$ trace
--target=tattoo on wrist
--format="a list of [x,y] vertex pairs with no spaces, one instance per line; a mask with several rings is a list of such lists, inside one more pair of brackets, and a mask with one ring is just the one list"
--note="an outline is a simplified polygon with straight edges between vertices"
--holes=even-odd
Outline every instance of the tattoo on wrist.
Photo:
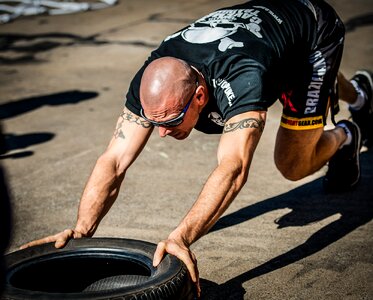
[[230,123],[226,123],[224,127],[223,133],[227,133],[235,131],[239,129],[252,128],[258,129],[261,132],[263,132],[265,124],[265,121],[261,119],[251,118],[246,118],[248,119],[244,119],[238,122]]
[[119,120],[116,128],[114,132],[114,137],[116,138],[120,138],[125,139],[125,136],[122,129],[124,121],[131,122],[129,123],[134,123],[143,127],[144,128],[150,128],[152,125],[148,122],[141,119],[137,116],[128,111],[123,111],[120,115],[120,122]]

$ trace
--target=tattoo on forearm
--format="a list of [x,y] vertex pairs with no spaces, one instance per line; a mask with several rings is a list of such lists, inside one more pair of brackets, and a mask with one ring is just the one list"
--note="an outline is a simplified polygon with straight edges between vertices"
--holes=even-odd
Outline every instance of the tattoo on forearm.
[[224,128],[223,133],[227,133],[235,131],[239,129],[252,128],[260,129],[258,130],[261,132],[263,132],[265,124],[265,121],[261,119],[251,118],[247,118],[249,119],[245,119],[238,122],[230,123],[225,124]]
[[120,116],[120,121],[118,121],[116,128],[114,132],[114,137],[116,138],[120,138],[125,139],[125,136],[122,129],[124,121],[127,121],[131,123],[136,123],[136,124],[141,126],[144,128],[148,128],[152,126],[149,122],[143,120],[139,117],[132,114],[131,112],[127,111],[123,111]]

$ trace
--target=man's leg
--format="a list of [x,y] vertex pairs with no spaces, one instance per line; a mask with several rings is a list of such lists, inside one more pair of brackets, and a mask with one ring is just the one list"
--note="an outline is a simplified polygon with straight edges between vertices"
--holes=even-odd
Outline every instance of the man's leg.
[[337,80],[338,84],[338,90],[339,98],[344,101],[350,105],[354,104],[356,102],[358,94],[352,83],[340,72],[338,72]]
[[290,180],[298,180],[312,174],[324,166],[337,151],[342,144],[346,141],[347,135],[344,129],[338,126],[333,129],[325,131],[321,128],[306,130],[293,130],[280,127],[277,134],[274,157],[276,166],[283,175],[286,178]]
[[276,165],[285,178],[292,180],[298,180],[312,174],[318,170],[328,162],[329,167],[327,173],[324,178],[323,184],[326,192],[342,192],[354,188],[359,181],[360,177],[360,166],[359,157],[361,137],[359,128],[355,123],[345,120],[337,122],[337,126],[331,130],[323,130],[323,128],[297,131],[280,127],[277,136],[274,156]]
[[346,79],[344,75],[340,72],[338,72],[337,80],[339,89],[338,90],[340,99],[346,102],[350,105],[350,109],[359,110],[364,108],[368,103],[368,109],[372,107],[372,101],[373,83],[372,72],[365,70],[358,70],[355,74],[350,80]]
[[352,79],[352,82],[348,80],[340,73],[338,74],[339,94],[341,99],[349,104],[349,109],[355,123],[344,120],[340,121],[334,129],[325,131],[321,128],[309,130],[293,130],[280,127],[277,135],[275,151],[275,162],[277,167],[285,178],[292,180],[298,180],[312,174],[323,166],[329,161],[329,168],[324,180],[324,186],[327,191],[341,191],[350,189],[356,185],[360,177],[359,152],[361,144],[361,139],[360,128],[363,132],[363,142],[367,146],[372,145],[373,141],[373,121],[372,76],[370,72],[366,71],[358,71]]
[[358,70],[355,74],[349,81],[340,72],[338,76],[339,95],[341,100],[343,100],[349,104],[349,110],[353,120],[360,128],[362,135],[362,145],[368,148],[373,146],[373,99],[372,95],[373,93],[373,79],[372,72],[365,70]]

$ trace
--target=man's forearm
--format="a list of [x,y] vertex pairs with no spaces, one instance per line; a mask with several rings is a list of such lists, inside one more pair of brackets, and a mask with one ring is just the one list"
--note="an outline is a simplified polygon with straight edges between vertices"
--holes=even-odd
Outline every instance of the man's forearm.
[[115,161],[104,155],[99,158],[87,183],[80,201],[77,223],[75,229],[86,236],[92,236],[96,230],[100,222],[105,215],[116,200],[124,176],[124,172],[119,175],[117,169]]
[[207,233],[210,228],[212,227],[234,199],[246,181],[247,171],[242,169],[242,167],[231,163],[232,162],[226,162],[218,166],[210,176],[196,202],[177,228],[169,236],[170,239],[182,239],[185,244],[190,245]]
[[138,156],[145,145],[152,131],[153,127],[148,123],[124,108],[118,119],[115,131],[107,149],[104,154],[100,156],[87,183],[80,201],[77,224],[75,229],[87,236],[92,236],[96,230],[101,220],[109,210],[118,196],[119,190],[127,169]]
[[[264,126],[266,112],[248,112],[230,120],[225,124],[224,133],[221,138],[218,151],[218,158],[219,164],[210,176],[196,202],[177,228],[170,234],[169,239],[182,240],[185,245],[190,245],[206,233],[213,226],[228,207],[246,182],[249,170],[254,153],[261,136]],[[234,143],[234,148],[231,147]]]

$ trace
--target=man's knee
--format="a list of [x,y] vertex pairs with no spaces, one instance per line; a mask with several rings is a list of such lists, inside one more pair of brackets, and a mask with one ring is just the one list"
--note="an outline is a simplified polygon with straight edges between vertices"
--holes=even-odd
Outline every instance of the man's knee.
[[281,127],[280,128],[277,135],[274,157],[276,166],[283,176],[288,180],[295,181],[302,179],[311,174],[314,170],[313,158],[315,153],[316,145],[323,131],[322,128],[314,130],[300,131],[288,130]]
[[304,173],[304,168],[302,163],[303,162],[298,160],[293,157],[283,158],[285,157],[279,158],[279,157],[275,155],[275,164],[277,168],[283,176],[287,179],[292,181],[296,181],[302,179],[307,176],[305,172]]

